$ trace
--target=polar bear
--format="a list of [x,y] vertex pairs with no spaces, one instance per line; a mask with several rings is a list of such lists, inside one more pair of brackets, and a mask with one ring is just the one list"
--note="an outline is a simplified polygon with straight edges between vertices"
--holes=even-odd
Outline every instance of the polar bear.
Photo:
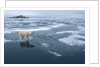
[[20,40],[26,39],[24,40],[29,40],[28,36],[32,34],[34,34],[34,32],[29,32],[25,31],[21,31],[19,32]]

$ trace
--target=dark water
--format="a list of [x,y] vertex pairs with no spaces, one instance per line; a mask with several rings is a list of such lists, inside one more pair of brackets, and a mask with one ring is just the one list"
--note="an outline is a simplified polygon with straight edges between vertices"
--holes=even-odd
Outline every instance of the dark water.
[[[25,19],[22,21],[19,20],[21,19],[12,19],[6,18],[5,21],[5,30],[4,37],[5,41],[4,46],[4,63],[7,64],[85,64],[85,24],[84,19],[72,19],[66,18],[68,19],[62,18],[64,19],[58,18],[34,18]],[[32,31],[36,33],[35,34],[31,35],[30,34],[29,41],[20,41],[19,38],[18,32],[22,30]],[[34,21],[33,19],[34,19],[36,20]]]

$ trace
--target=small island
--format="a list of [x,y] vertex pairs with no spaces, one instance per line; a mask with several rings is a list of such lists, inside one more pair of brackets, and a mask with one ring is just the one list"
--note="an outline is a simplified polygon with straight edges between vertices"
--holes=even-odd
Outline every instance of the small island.
[[18,15],[20,16],[9,17],[12,18],[28,18],[30,17],[26,17],[22,15]]

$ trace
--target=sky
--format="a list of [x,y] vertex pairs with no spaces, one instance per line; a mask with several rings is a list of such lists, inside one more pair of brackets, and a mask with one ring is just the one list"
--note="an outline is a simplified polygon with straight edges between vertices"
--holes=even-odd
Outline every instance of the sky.
[[5,10],[4,14],[5,12],[5,16],[9,17],[14,16],[22,15],[27,16],[77,16],[75,17],[80,16],[85,16],[85,10]]

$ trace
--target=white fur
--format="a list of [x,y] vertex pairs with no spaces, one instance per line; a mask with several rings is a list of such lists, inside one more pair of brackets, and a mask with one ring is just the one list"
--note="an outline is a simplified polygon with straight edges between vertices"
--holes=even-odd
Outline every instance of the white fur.
[[29,40],[28,36],[34,33],[35,32],[29,32],[25,31],[21,31],[19,32],[20,40],[26,39],[24,40]]

